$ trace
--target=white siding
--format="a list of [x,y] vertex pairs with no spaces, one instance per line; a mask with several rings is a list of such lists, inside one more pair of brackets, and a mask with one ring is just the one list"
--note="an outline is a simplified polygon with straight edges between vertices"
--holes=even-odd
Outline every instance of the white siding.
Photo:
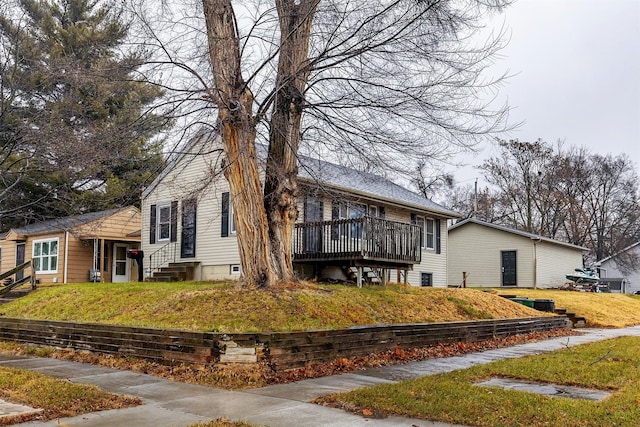
[[572,272],[577,268],[582,267],[583,263],[582,255],[581,251],[564,246],[557,245],[543,241],[536,244],[537,264],[537,286],[541,288],[556,287],[563,285],[566,281],[565,274]]
[[[620,267],[617,265],[615,257],[602,263],[600,267],[600,278],[625,278],[626,282],[626,293],[633,293],[636,291],[640,291],[640,270],[639,270],[625,274],[621,271]],[[640,256],[640,245],[637,245],[628,250]]]
[[[209,147],[203,147],[204,139],[193,147],[151,191],[142,200],[142,248],[147,258],[156,251],[164,246],[167,242],[150,243],[150,206],[178,200],[177,229],[178,240],[177,245],[178,261],[191,261],[200,263],[201,267],[196,274],[196,279],[205,280],[236,278],[239,276],[231,274],[230,265],[240,264],[236,236],[221,237],[221,194],[229,191],[228,183],[220,173],[219,152],[211,152],[215,143],[209,141]],[[414,270],[409,272],[408,282],[419,287],[421,273],[432,273],[434,286],[446,286],[447,282],[446,254],[447,248],[446,218],[441,218],[441,254],[435,254],[435,250],[423,250],[422,263],[414,266]],[[196,242],[196,256],[192,258],[179,259],[180,246],[182,201],[197,197]],[[385,206],[385,219],[406,223],[410,222],[411,212],[400,207],[354,197],[350,201],[369,205]],[[323,201],[323,220],[330,220],[332,213],[332,196],[324,192]],[[304,220],[304,200],[302,196],[298,202],[300,223]],[[209,179],[216,171],[220,175],[214,180]],[[426,213],[414,212],[425,217],[433,217]],[[396,281],[395,270],[390,277],[392,281]]]
[[501,252],[515,250],[517,255],[517,287],[533,287],[534,270],[533,255],[533,244],[531,239],[480,225],[470,223],[449,232],[448,280],[450,285],[459,285],[463,279],[463,272],[467,272],[467,287],[494,287],[501,286],[502,275],[501,268]]
[[467,272],[467,287],[497,287],[502,286],[501,251],[515,250],[517,255],[517,287],[557,287],[565,282],[565,275],[582,265],[582,250],[544,241],[538,241],[531,238],[473,223],[468,223],[449,232],[449,254],[448,262],[449,284],[458,285],[463,281],[463,272]]
[[[178,201],[177,225],[178,229],[177,256],[180,257],[181,209],[183,200],[197,198],[196,235],[196,245],[195,258],[186,258],[181,260],[199,262],[204,266],[239,264],[239,255],[235,236],[221,237],[221,194],[229,191],[227,182],[220,174],[220,179],[210,180],[211,173],[220,173],[219,153],[203,147],[197,142],[189,154],[183,156],[179,163],[173,168],[143,200],[142,205],[142,247],[147,257],[165,245],[166,241],[150,244],[150,209],[151,205],[174,201]],[[201,279],[205,280],[223,277],[207,277],[207,269],[203,267]]]

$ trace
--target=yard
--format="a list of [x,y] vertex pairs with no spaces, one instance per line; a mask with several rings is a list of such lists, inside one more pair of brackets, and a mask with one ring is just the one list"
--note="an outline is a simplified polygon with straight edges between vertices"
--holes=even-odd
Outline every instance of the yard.
[[[341,285],[304,284],[300,287],[267,291],[248,291],[239,289],[229,283],[158,283],[94,284],[42,286],[30,295],[0,307],[3,316],[157,327],[168,327],[192,330],[241,332],[261,330],[296,330],[330,328],[369,324],[466,320],[489,318],[522,317],[544,314],[500,297],[495,293],[469,289],[412,288],[400,285],[359,289]],[[326,399],[331,404],[374,413],[397,413],[415,417],[425,417],[484,426],[521,425],[556,425],[555,415],[566,425],[602,425],[602,420],[611,415],[620,426],[630,425],[640,416],[632,402],[640,401],[635,368],[640,362],[637,356],[640,340],[606,343],[588,350],[574,348],[558,355],[547,355],[488,365],[446,375],[424,378],[383,388],[368,389]],[[34,348],[11,343],[0,343],[3,351],[67,358],[170,377],[175,380],[237,389],[355,370],[368,366],[446,356],[543,338],[535,334],[529,337],[459,346],[453,345],[396,354],[392,352],[358,360],[342,360],[340,364],[315,367],[311,370],[300,370],[278,377],[272,376],[262,368],[197,369],[186,366],[163,367],[149,362],[52,349]],[[518,296],[555,300],[557,305],[587,316],[590,325],[613,327],[640,324],[640,297],[614,294],[590,294],[562,291],[518,290]],[[562,382],[615,390],[613,397],[602,402],[580,404],[498,390],[483,390],[473,384],[477,379],[491,376],[513,376],[544,381]],[[572,424],[566,420],[583,420],[585,424]],[[220,425],[237,425],[219,420]]]
[[[640,372],[637,368],[640,363],[640,337],[626,337],[566,349],[555,353],[497,362],[441,375],[423,377],[410,381],[354,390],[348,393],[328,396],[321,399],[323,403],[361,413],[366,416],[392,414],[466,425],[489,427],[529,426],[540,427],[553,425],[570,427],[637,426],[640,418]],[[599,401],[552,397],[534,393],[479,386],[480,381],[495,378],[514,378],[544,383],[562,384],[612,392],[611,396]]]

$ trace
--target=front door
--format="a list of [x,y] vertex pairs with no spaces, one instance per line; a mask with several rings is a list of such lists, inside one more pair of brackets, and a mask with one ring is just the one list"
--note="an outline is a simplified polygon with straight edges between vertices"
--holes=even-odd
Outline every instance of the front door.
[[[16,246],[16,267],[24,263],[25,261],[26,248],[25,243],[18,243]],[[16,273],[15,281],[23,280],[24,276],[24,270],[22,270]]]
[[517,267],[516,269],[517,261],[517,255],[516,251],[501,251],[501,266],[502,282],[502,286],[517,286]]
[[129,281],[130,269],[130,263],[127,257],[127,253],[128,245],[115,243],[113,246],[113,255],[112,278],[112,282],[125,282]]

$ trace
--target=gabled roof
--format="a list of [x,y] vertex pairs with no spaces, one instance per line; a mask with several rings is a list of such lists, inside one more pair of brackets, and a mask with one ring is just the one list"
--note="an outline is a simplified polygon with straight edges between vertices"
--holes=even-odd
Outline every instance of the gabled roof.
[[[351,168],[301,155],[298,157],[299,167],[298,177],[303,181],[340,191],[346,192],[422,211],[429,211],[450,218],[460,218],[460,214],[432,201],[393,182],[381,176],[356,170]],[[198,141],[211,140],[210,135],[200,134],[190,141],[179,156],[173,159],[157,178],[142,192],[143,199],[176,167],[182,157],[192,150]],[[256,149],[259,157],[265,160],[267,152],[266,145],[257,144]]]
[[596,264],[600,263],[600,264],[610,260],[627,251],[639,245],[640,245],[640,241],[630,245],[623,249],[610,256],[606,257],[601,260],[596,261]]
[[588,248],[568,243],[545,237],[539,235],[518,230],[504,226],[479,220],[474,218],[468,218],[449,227],[448,231],[450,232],[460,228],[467,224],[474,224],[490,228],[512,234],[521,236],[532,240],[545,242],[559,245],[583,251],[588,251]]
[[460,214],[432,201],[393,182],[381,176],[370,173],[358,171],[351,168],[304,156],[299,156],[299,178],[331,188],[361,195],[421,210],[426,210],[452,218],[459,218]]
[[105,218],[125,209],[131,209],[130,205],[129,207],[119,208],[96,212],[60,218],[34,223],[23,227],[13,228],[9,232],[20,236],[24,236],[59,231],[68,231],[78,226],[90,223],[99,219]]

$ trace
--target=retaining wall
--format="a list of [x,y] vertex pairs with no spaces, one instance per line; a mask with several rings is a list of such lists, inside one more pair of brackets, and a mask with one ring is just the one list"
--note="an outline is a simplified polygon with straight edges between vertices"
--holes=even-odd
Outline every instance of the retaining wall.
[[312,362],[326,362],[337,358],[361,355],[393,349],[397,346],[406,348],[426,346],[440,343],[471,342],[523,333],[567,327],[567,316],[555,316],[473,321],[353,327],[340,330],[243,334],[204,333],[177,330],[129,327],[82,323],[32,320],[0,317],[0,339],[55,347],[140,357],[168,364],[179,362],[196,363],[254,363],[259,360],[267,362],[277,370],[291,369]]

